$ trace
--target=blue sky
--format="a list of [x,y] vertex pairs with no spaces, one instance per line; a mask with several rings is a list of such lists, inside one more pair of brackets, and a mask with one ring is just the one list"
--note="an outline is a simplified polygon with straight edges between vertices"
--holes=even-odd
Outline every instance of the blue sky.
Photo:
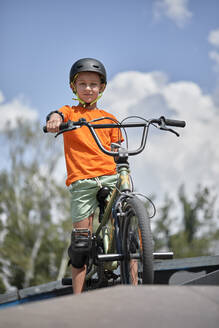
[[[0,0],[0,37],[1,43],[0,60],[0,109],[4,122],[8,119],[12,120],[22,114],[22,118],[31,119],[39,118],[43,122],[47,113],[66,104],[73,104],[72,97],[68,82],[68,75],[72,63],[81,57],[94,57],[100,59],[106,67],[108,74],[108,87],[101,101],[101,106],[120,118],[132,114],[141,115],[145,117],[167,114],[173,118],[184,119],[188,122],[180,140],[168,137],[157,139],[157,134],[151,138],[150,150],[140,158],[139,164],[135,164],[134,171],[137,186],[140,191],[145,191],[145,183],[141,180],[147,169],[150,172],[147,191],[175,192],[181,182],[185,182],[192,191],[199,182],[205,185],[214,186],[218,185],[219,155],[218,132],[219,114],[219,2],[215,0],[128,0],[94,1],[46,0]],[[168,149],[171,155],[163,150]]]
[[71,93],[68,87],[68,74],[72,63],[77,59],[83,57],[96,57],[103,61],[108,71],[109,80],[119,72],[133,70],[144,72],[157,70],[166,72],[172,81],[183,80],[190,80],[199,84],[204,91],[214,91],[217,77],[213,69],[213,61],[208,57],[212,47],[208,40],[208,36],[211,30],[217,29],[219,24],[219,4],[217,0],[206,0],[175,1],[183,4],[188,13],[174,18],[168,17],[161,5],[162,1],[139,0],[135,1],[107,1],[41,0],[37,1],[31,0],[0,0],[0,30],[1,48],[0,83],[1,89],[6,99],[10,99],[18,95],[24,95],[32,106],[43,116],[51,108],[56,107],[71,101]]

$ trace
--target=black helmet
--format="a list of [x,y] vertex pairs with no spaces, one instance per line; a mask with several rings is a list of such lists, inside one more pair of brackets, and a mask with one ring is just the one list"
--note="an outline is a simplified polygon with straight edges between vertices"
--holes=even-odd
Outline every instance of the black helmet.
[[74,78],[75,75],[80,72],[84,72],[86,71],[91,72],[95,72],[101,75],[101,82],[106,84],[107,82],[106,71],[104,65],[99,61],[95,59],[91,58],[82,58],[84,59],[80,59],[73,64],[70,71],[69,80],[70,83],[73,82]]

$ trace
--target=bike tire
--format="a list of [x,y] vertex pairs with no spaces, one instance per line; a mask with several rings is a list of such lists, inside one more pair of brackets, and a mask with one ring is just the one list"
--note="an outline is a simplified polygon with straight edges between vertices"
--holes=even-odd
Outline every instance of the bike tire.
[[[125,202],[123,209],[124,216],[123,220],[122,237],[122,248],[124,256],[124,260],[121,263],[121,282],[124,284],[130,284],[134,285],[145,284],[152,284],[154,276],[153,263],[153,245],[151,229],[150,224],[150,220],[147,216],[145,207],[141,200],[135,196],[134,197],[128,198]],[[139,259],[133,259],[132,257],[136,256],[136,253]]]

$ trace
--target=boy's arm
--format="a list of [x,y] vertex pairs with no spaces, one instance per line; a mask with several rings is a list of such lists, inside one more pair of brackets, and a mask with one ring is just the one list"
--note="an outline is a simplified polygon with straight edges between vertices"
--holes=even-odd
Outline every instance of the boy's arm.
[[59,131],[60,124],[64,121],[64,117],[62,113],[58,111],[54,111],[49,114],[48,115],[46,119],[47,123],[46,125],[47,127],[47,131],[50,132],[55,133]]

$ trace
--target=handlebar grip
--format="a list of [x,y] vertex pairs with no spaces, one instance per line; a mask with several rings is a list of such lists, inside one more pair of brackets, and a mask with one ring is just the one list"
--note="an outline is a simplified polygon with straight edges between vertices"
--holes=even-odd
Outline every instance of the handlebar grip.
[[60,131],[68,128],[69,127],[69,123],[67,122],[62,122],[59,127],[59,129]]
[[[68,122],[63,122],[62,124],[61,122],[59,129],[60,131],[68,128],[69,126]],[[47,126],[44,126],[43,128],[43,132],[46,133],[48,133],[47,128]]]
[[186,126],[186,122],[185,121],[175,120],[169,119],[165,119],[165,124],[168,126],[182,127],[182,128]]

